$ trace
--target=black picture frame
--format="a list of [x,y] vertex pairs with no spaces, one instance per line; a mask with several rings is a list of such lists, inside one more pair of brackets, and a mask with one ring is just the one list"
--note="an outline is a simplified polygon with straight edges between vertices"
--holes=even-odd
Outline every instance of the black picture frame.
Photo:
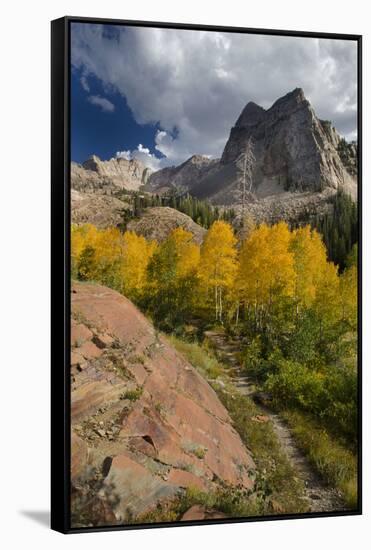
[[67,16],[51,21],[51,528],[62,533],[99,532],[110,531],[212,524],[244,523],[254,521],[274,521],[278,520],[358,515],[362,514],[362,254],[359,255],[358,266],[358,474],[358,505],[355,510],[339,512],[284,514],[272,516],[178,522],[79,528],[70,528],[70,456],[71,452],[70,389],[70,316],[71,312],[70,297],[71,288],[70,277],[70,126],[70,23],[97,23],[115,25],[238,33],[315,38],[324,38],[356,41],[358,56],[357,87],[358,93],[358,234],[359,250],[362,250],[362,36],[355,34],[322,33],[312,32],[187,24]]

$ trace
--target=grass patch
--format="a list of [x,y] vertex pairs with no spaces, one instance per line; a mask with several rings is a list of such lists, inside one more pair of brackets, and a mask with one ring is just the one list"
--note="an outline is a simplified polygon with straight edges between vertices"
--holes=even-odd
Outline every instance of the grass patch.
[[200,459],[203,459],[206,455],[208,449],[206,447],[191,442],[187,442],[182,444],[182,446],[185,451],[189,453],[190,452],[191,453],[195,456]]
[[133,354],[135,355],[129,355],[131,356],[127,357],[128,362],[132,364],[142,364],[142,366],[145,362],[145,358],[141,355]]
[[131,401],[137,401],[141,397],[143,393],[143,389],[142,387],[138,387],[138,388],[132,390],[128,390],[122,394],[122,399],[127,399]]
[[211,379],[215,379],[221,376],[225,375],[225,370],[223,367],[211,353],[202,346],[193,342],[187,342],[172,335],[168,337],[170,342],[179,352],[183,354],[190,363],[206,378]]
[[192,451],[195,456],[200,459],[202,459],[205,457],[207,450],[206,448],[202,447],[197,447]]
[[322,476],[324,480],[341,492],[346,503],[349,508],[353,509],[357,507],[357,460],[355,455],[332,437],[321,427],[313,420],[297,412],[285,411],[280,413],[287,422],[294,436],[297,443],[306,455],[313,466]]

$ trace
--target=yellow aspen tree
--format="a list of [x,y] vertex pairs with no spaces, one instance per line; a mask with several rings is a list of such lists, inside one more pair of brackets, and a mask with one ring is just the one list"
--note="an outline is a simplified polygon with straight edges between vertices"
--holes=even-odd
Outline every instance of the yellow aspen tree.
[[192,314],[196,303],[197,275],[197,270],[200,258],[200,252],[199,245],[194,242],[193,234],[181,228],[176,228],[158,247],[150,262],[148,269],[148,302],[154,319],[167,329],[175,324],[184,322],[187,316]]
[[147,241],[143,236],[139,236],[133,232],[127,231],[123,236],[123,254],[120,267],[121,279],[121,291],[130,298],[135,300],[141,297],[145,290],[147,283],[147,268],[150,260],[156,248],[156,243]]
[[99,231],[94,225],[90,224],[85,224],[81,225],[71,224],[71,254],[77,261],[80,256],[83,249],[88,245],[94,247],[96,246],[96,242],[99,236]]
[[192,233],[187,231],[180,227],[172,231],[169,238],[173,240],[175,245],[175,249],[177,257],[176,276],[177,279],[182,279],[196,272],[200,259],[200,246],[194,242],[194,238]]
[[223,221],[215,221],[208,231],[201,247],[201,252],[199,273],[201,285],[208,295],[212,291],[214,298],[215,320],[223,321],[223,305],[226,297],[234,285],[237,271],[237,255],[236,244],[237,240],[234,235],[231,225]]
[[240,263],[237,281],[237,286],[240,299],[244,305],[253,310],[256,325],[260,324],[263,316],[282,298],[292,296],[294,289],[295,274],[294,267],[294,258],[290,248],[291,235],[286,223],[281,222],[271,227],[263,224],[253,231],[247,239],[243,242],[240,253]]
[[120,266],[123,260],[124,248],[124,241],[122,233],[116,228],[110,227],[99,231],[99,235],[96,241],[95,252],[97,267],[97,271],[99,274],[99,279],[102,283],[115,289],[119,289],[120,285]]
[[296,311],[298,315],[300,307],[310,307],[315,298],[318,281],[327,261],[327,255],[325,246],[320,236],[316,230],[312,230],[310,226],[306,225],[293,231],[291,240],[290,249],[294,256],[294,266],[295,274],[294,295]]
[[73,226],[71,233],[71,249],[72,271],[73,275],[84,280],[89,280],[96,279],[97,277],[96,248],[99,237],[99,231],[93,224],[86,224],[79,226]]

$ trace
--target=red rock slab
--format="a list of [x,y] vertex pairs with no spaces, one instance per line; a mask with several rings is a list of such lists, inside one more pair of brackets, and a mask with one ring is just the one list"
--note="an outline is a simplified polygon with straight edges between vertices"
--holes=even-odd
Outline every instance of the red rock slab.
[[86,360],[93,359],[99,357],[102,353],[102,349],[99,349],[94,343],[90,341],[86,341],[83,345],[77,348],[79,354],[83,356]]
[[251,456],[243,444],[237,432],[228,424],[213,416],[184,395],[178,394],[173,411],[167,415],[167,421],[183,439],[205,447],[207,451],[203,460],[207,467],[220,478],[234,485],[242,484],[250,489],[253,483],[250,479],[241,475],[241,471],[254,469],[255,465]]
[[165,378],[167,381],[168,386],[176,385],[180,370],[186,365],[193,369],[177,351],[172,347],[168,343],[163,337],[159,338],[160,347],[155,349],[154,353],[152,353],[151,358],[152,367],[153,371]]
[[73,391],[71,397],[71,417],[73,422],[78,421],[96,412],[97,409],[103,405],[115,400],[118,400],[120,395],[122,394],[126,387],[126,383],[119,383],[113,384],[105,380],[86,382]]
[[103,349],[107,347],[111,346],[114,341],[114,340],[110,335],[106,334],[95,334],[93,338],[93,341],[95,345],[99,348]]
[[224,513],[216,510],[206,510],[203,506],[199,505],[194,505],[186,511],[182,517],[180,521],[195,521],[215,519],[222,519],[228,517]]
[[134,451],[138,451],[149,457],[157,458],[158,454],[156,449],[151,440],[150,436],[133,436],[129,438],[129,443],[130,449]]
[[108,333],[112,336],[120,340],[123,345],[135,342],[136,353],[141,353],[144,349],[155,341],[156,333],[153,327],[149,322],[129,300],[117,292],[96,284],[85,284],[75,282],[72,286],[73,287],[72,300],[72,308],[73,312],[79,312],[94,326],[101,332]]
[[143,384],[148,376],[148,373],[142,364],[138,363],[134,364],[130,364],[128,362],[125,366],[126,370],[128,370],[134,377],[136,381],[139,385],[143,385]]
[[89,329],[88,327],[81,323],[79,324],[72,324],[71,322],[71,346],[78,346],[82,344],[86,341],[91,339],[93,335],[93,334]]
[[164,411],[165,415],[167,411],[174,410],[177,397],[177,393],[174,388],[170,386],[169,381],[156,370],[148,376],[144,384],[144,388],[151,397],[154,405],[159,404]]
[[71,477],[72,481],[80,476],[86,469],[88,458],[88,447],[84,441],[80,438],[72,431],[71,436]]
[[172,469],[169,474],[167,480],[168,482],[183,488],[195,487],[203,491],[207,491],[207,487],[204,481],[199,477],[190,472],[183,470],[176,469]]
[[[148,377],[144,387],[152,398],[153,404],[160,403],[164,412],[165,421],[161,418],[156,421],[153,417],[150,424],[148,418],[144,420],[141,411],[133,411],[127,420],[126,429],[148,431],[156,442],[161,460],[169,464],[175,464],[177,460],[184,464],[193,463],[200,471],[211,472],[225,481],[234,485],[242,485],[250,489],[253,483],[247,472],[255,468],[254,462],[237,433],[230,424],[214,416],[189,397],[173,389],[167,387],[166,380],[154,373]],[[207,450],[202,461],[192,456],[191,449],[186,453],[188,443],[192,443],[194,447],[201,446]]]
[[71,366],[74,366],[79,365],[85,363],[85,359],[78,353],[76,351],[72,351],[71,354]]
[[[137,402],[127,418],[125,418],[123,427],[120,433],[120,437],[126,437],[131,438],[140,436],[150,438],[159,459],[166,464],[174,466],[195,465],[202,474],[211,478],[213,473],[207,471],[203,464],[194,457],[190,457],[183,449],[181,439],[177,433],[170,425],[166,424],[155,410],[148,408],[152,405],[142,400]],[[142,412],[144,407],[146,408],[146,413]]]
[[201,405],[204,409],[209,411],[223,420],[231,422],[227,411],[220,401],[215,392],[196,370],[183,365],[183,369],[180,369],[179,376],[177,382],[177,388],[192,398],[192,400]]
[[104,482],[113,485],[115,491],[120,497],[120,501],[115,510],[117,519],[123,521],[127,520],[128,510],[135,514],[136,516],[142,514],[155,506],[157,502],[174,497],[179,490],[177,486],[168,483],[150,473],[145,467],[132,460],[128,455],[124,453],[113,458],[109,472]]

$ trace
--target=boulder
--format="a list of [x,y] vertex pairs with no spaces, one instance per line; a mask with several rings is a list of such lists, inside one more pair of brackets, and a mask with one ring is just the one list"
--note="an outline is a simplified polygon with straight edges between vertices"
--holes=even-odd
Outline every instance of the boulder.
[[181,521],[197,521],[204,520],[223,519],[227,517],[224,513],[216,510],[207,510],[204,506],[198,505],[194,505],[186,511],[182,516]]

